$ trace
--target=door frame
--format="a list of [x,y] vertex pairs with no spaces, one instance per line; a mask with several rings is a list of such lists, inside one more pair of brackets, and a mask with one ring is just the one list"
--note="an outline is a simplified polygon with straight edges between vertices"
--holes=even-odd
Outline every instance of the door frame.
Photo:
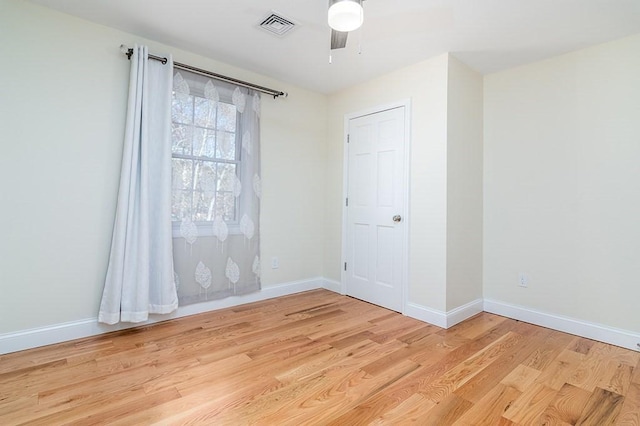
[[409,258],[410,252],[409,248],[410,214],[410,174],[411,128],[411,100],[408,98],[393,102],[376,106],[355,112],[345,114],[343,130],[343,180],[342,203],[342,227],[341,262],[340,268],[341,272],[341,294],[347,295],[347,276],[344,268],[347,252],[347,212],[346,201],[348,190],[349,162],[349,145],[347,141],[349,132],[349,122],[353,119],[397,108],[404,107],[405,114],[404,125],[404,138],[405,143],[404,150],[402,183],[405,190],[403,195],[404,211],[399,213],[403,216],[404,228],[402,234],[402,260],[400,289],[402,302],[401,313],[405,314],[408,301]]

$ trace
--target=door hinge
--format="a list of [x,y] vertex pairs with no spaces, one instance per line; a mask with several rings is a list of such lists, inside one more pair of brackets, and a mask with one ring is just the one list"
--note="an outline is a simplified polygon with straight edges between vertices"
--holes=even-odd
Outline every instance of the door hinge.
[[345,200],[345,206],[348,207],[348,196]]
[[344,265],[344,271],[347,271],[347,262],[345,262]]

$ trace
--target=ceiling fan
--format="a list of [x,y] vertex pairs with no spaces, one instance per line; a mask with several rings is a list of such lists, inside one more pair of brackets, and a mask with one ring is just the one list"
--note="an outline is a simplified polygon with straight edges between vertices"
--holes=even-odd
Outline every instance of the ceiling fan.
[[328,19],[328,23],[331,28],[331,50],[344,48],[346,45],[348,33],[360,27],[363,22],[363,11],[362,2],[365,0],[329,0]]

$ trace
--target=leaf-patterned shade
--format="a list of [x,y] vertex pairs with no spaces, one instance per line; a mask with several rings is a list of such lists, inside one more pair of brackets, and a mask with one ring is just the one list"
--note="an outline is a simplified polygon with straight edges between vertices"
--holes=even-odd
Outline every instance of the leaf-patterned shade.
[[257,276],[255,277],[260,277],[261,269],[261,265],[259,256],[255,256],[252,266],[252,272]]
[[173,82],[173,88],[175,95],[178,100],[182,102],[186,102],[189,98],[190,92],[189,84],[185,81],[179,71],[174,75]]
[[241,231],[248,240],[252,239],[254,235],[254,222],[246,215],[248,214],[244,214],[241,219],[240,224],[240,229]]
[[239,197],[242,191],[242,184],[238,177],[236,176],[234,176],[234,180],[233,189],[234,197]]
[[215,86],[211,80],[209,80],[206,84],[204,90],[204,94],[205,98],[214,103],[215,103],[219,102],[220,98],[219,94]]
[[236,284],[239,280],[240,277],[240,273],[238,265],[229,257],[227,260],[227,264],[225,270],[225,275],[229,280],[231,283]]
[[212,279],[211,270],[207,267],[200,261],[197,266],[195,272],[195,279],[198,284],[204,289],[208,289],[211,285]]
[[239,87],[236,87],[236,88],[233,93],[232,97],[232,101],[233,103],[236,107],[239,113],[243,113],[245,109],[246,103],[246,98],[244,94],[242,92]]
[[260,200],[262,189],[260,174],[260,95],[251,90],[184,70],[174,73],[174,96],[172,104],[172,151],[173,155],[172,206],[172,217],[179,230],[180,244],[173,244],[175,282],[179,284],[178,297],[181,306],[260,290],[261,281],[260,250]]
[[191,245],[197,240],[198,236],[198,230],[196,226],[190,218],[184,218],[181,223],[180,228],[180,232],[182,237]]
[[213,234],[220,242],[224,242],[228,236],[228,227],[225,221],[218,215],[214,220],[212,226],[213,230]]

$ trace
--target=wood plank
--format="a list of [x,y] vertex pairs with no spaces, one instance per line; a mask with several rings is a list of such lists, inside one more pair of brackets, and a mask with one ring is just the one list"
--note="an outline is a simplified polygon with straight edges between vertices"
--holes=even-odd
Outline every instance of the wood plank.
[[264,412],[260,412],[260,421],[266,424],[279,424],[285,418],[292,424],[323,424],[367,398],[370,394],[379,392],[390,384],[396,382],[416,369],[418,365],[409,360],[405,360],[376,376],[371,376],[360,370],[353,369],[352,375],[345,378],[343,373],[337,374],[337,370],[328,371],[325,375],[332,381],[325,388],[309,395],[298,403],[292,401],[288,401],[280,406],[279,410],[268,416],[264,416]]
[[518,424],[532,424],[545,410],[556,397],[557,391],[540,384],[534,384],[525,391],[507,410],[502,416]]
[[631,383],[636,384],[640,384],[640,360],[635,367],[631,378]]
[[539,424],[562,424],[575,425],[579,419],[583,411],[591,396],[591,393],[569,384],[565,384],[559,391],[554,399],[540,417]]
[[616,422],[616,425],[625,426],[636,426],[640,425],[640,384],[632,383],[629,388],[624,400],[619,416]]
[[488,314],[483,312],[473,317],[473,321],[464,321],[448,329],[441,332],[441,334],[453,334],[457,336],[469,339],[474,339],[490,330],[494,328],[507,319],[504,317]]
[[[260,396],[277,390],[283,387],[277,380],[267,377],[255,377],[249,381],[245,380],[243,385],[237,384],[225,387],[214,386],[212,391],[212,387],[201,387],[198,391],[185,394],[181,393],[182,397],[163,404],[160,410],[154,407],[146,409],[137,410],[126,418],[115,422],[124,426],[148,424],[185,424],[184,418],[199,418],[210,419],[228,411],[233,411],[242,404]],[[200,422],[200,424],[212,424],[210,420]]]
[[518,344],[522,337],[514,333],[508,332],[508,333],[459,365],[445,373],[440,377],[421,389],[420,393],[435,402],[439,402],[471,379],[512,347]]
[[600,388],[622,395],[626,395],[628,389],[631,384],[631,378],[634,368],[623,363],[618,363],[616,366],[615,363],[611,363],[612,367],[615,367],[612,374],[603,374],[599,379],[597,386]]
[[576,337],[574,341],[567,349],[581,354],[586,355],[594,344],[596,341],[589,339],[580,337]]
[[419,394],[413,394],[408,398],[394,408],[386,412],[371,422],[370,425],[391,425],[396,424],[419,423],[421,419],[425,417],[427,412],[433,408],[436,404],[432,401]]
[[577,425],[605,425],[614,424],[622,407],[624,398],[617,394],[603,389],[597,388],[592,394],[576,424]]
[[[620,352],[620,348],[598,342],[597,341],[580,364],[573,375],[566,382],[580,387],[592,393],[597,387],[603,383],[610,383],[615,375],[624,375],[626,371],[618,371],[620,365],[627,365],[635,360],[635,354],[630,350],[628,355],[624,355]],[[622,385],[614,383],[610,385],[619,387]]]
[[574,374],[583,361],[586,356],[581,353],[567,349],[561,352],[555,360],[545,369],[541,373],[536,381],[552,389],[559,390],[563,387]]
[[525,365],[535,369],[542,370],[546,369],[561,352],[571,343],[574,338],[575,337],[558,331],[552,330],[550,334],[546,338],[544,342],[531,356],[528,360],[524,362]]
[[423,349],[411,355],[411,359],[421,364],[430,364],[444,357],[451,352],[471,341],[469,339],[453,334],[447,334],[435,333],[425,337],[422,342]]
[[494,388],[475,404],[456,421],[453,425],[477,426],[490,425],[494,425],[501,421],[502,416],[522,393],[521,391],[510,386],[501,383]]
[[514,332],[523,333],[527,335],[514,351],[511,351],[502,356],[467,383],[456,391],[457,395],[475,403],[481,399],[505,378],[509,374],[530,356],[545,340],[551,331],[542,327],[533,326],[521,323],[524,327],[514,328]]
[[509,386],[521,392],[525,392],[536,380],[541,373],[540,371],[530,367],[521,364],[511,371],[500,383],[505,386]]
[[601,357],[608,360],[613,361],[634,367],[640,362],[640,352],[636,351],[631,351],[618,346],[610,345],[599,341],[595,348],[597,349],[591,350]]
[[389,340],[396,339],[400,340],[405,339],[408,334],[415,332],[423,334],[429,334],[440,330],[439,328],[422,322],[409,317],[405,317],[400,315],[397,317],[392,317],[385,321],[377,322],[375,328],[371,329],[375,336],[370,339],[379,343],[383,343]]
[[425,425],[431,425],[436,426],[449,425],[455,422],[472,407],[472,403],[459,397],[455,394],[451,394],[425,413],[422,417],[418,419],[418,424]]

